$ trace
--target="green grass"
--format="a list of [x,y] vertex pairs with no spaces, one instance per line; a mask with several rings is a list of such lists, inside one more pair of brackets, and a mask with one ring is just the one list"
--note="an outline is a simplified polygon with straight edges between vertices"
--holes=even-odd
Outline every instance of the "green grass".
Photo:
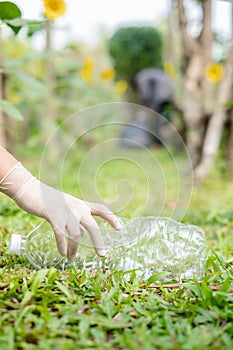
[[[207,234],[208,256],[205,275],[200,284],[196,281],[187,281],[183,286],[153,288],[154,284],[161,284],[155,280],[141,281],[135,279],[135,273],[131,272],[131,279],[126,279],[124,273],[117,271],[111,273],[84,271],[73,269],[60,271],[53,268],[35,271],[24,258],[20,257],[10,257],[6,252],[10,234],[14,232],[25,234],[31,230],[40,220],[20,210],[13,202],[1,195],[0,200],[0,231],[1,237],[0,248],[1,252],[0,265],[0,349],[9,350],[37,349],[42,350],[105,349],[178,349],[216,349],[231,350],[233,346],[233,296],[230,292],[233,288],[232,284],[233,240],[233,183],[230,176],[223,174],[217,165],[206,181],[198,188],[194,189],[190,205],[182,221],[201,226]],[[98,186],[102,197],[114,198],[116,194],[114,183],[124,174],[130,179],[134,177],[135,188],[141,184],[142,174],[129,166],[123,169],[113,162],[103,169],[103,175],[99,177]],[[167,174],[168,192],[167,202],[172,200],[176,194],[170,161],[164,151],[155,150]],[[134,201],[120,213],[131,218],[141,214],[144,200],[143,187],[135,192]],[[74,185],[75,177],[71,170],[72,164],[67,164],[64,170],[64,186],[66,191],[79,195],[81,190]],[[36,155],[21,149],[19,156],[33,173],[37,175],[40,152]],[[85,149],[79,149],[78,164],[85,153]],[[165,206],[164,213],[169,214],[169,207]],[[151,206],[145,214],[153,213]],[[86,184],[91,180],[87,172]]]

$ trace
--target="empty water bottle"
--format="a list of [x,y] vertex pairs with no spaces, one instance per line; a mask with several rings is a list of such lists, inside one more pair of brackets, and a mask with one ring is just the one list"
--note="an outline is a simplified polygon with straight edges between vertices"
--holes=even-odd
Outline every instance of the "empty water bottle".
[[12,234],[10,238],[8,252],[9,254],[13,254],[20,255],[27,258],[31,265],[38,269],[44,268],[48,268],[53,266],[58,268],[62,268],[66,262],[66,258],[60,255],[57,248],[53,231],[51,227],[47,222],[48,221],[43,221],[30,232],[25,236],[18,234]]
[[132,219],[119,218],[123,227],[121,231],[116,231],[105,221],[99,224],[104,240],[107,254],[105,258],[98,257],[95,252],[89,234],[86,232],[82,235],[76,256],[74,260],[70,263],[65,257],[61,257],[58,252],[53,232],[49,224],[45,220],[25,237],[18,234],[13,234],[10,241],[9,248],[9,253],[21,254],[25,256],[36,269],[43,268],[52,266],[63,269],[73,265],[80,269],[94,270],[100,268],[111,271],[117,269],[125,271],[135,270],[136,276],[146,279],[155,274],[160,274],[163,280],[176,280],[194,278],[199,279],[204,275],[206,256],[206,239],[203,230],[199,227],[192,225],[185,225],[170,218],[162,217],[140,217]]

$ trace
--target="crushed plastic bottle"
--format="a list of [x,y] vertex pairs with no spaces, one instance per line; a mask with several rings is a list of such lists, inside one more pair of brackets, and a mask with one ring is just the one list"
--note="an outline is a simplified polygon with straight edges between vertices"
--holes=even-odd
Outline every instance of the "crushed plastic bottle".
[[61,257],[58,252],[53,232],[49,224],[45,220],[25,237],[15,233],[11,237],[8,251],[12,254],[23,254],[36,269],[47,268],[52,266],[60,269],[64,269],[74,265],[80,269],[94,270],[100,268],[107,270],[119,269],[124,271],[135,270],[137,277],[142,277],[146,279],[155,274],[160,275],[163,280],[200,279],[203,275],[205,270],[206,254],[206,239],[205,234],[201,228],[193,225],[185,225],[170,218],[164,217],[140,217],[132,219],[120,218],[123,228],[121,231],[115,231],[107,222],[101,222],[100,227],[104,240],[107,254],[105,258],[101,258],[97,256],[93,247],[89,234],[86,232],[81,238],[75,260],[70,263],[65,257]]

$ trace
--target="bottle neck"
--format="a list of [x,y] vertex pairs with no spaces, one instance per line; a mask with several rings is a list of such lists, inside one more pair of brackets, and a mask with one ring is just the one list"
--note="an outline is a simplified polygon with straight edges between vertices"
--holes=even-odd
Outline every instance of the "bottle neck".
[[20,254],[23,254],[26,250],[27,236],[21,236],[20,247]]
[[11,254],[15,254],[20,255],[24,253],[26,249],[26,244],[27,238],[26,236],[22,236],[19,234],[12,234],[11,238],[10,239],[8,253]]

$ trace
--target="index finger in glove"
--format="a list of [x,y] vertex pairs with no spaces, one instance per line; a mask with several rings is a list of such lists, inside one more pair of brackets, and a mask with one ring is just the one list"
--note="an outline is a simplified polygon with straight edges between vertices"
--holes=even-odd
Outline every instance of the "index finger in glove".
[[117,230],[121,230],[122,228],[122,226],[120,222],[116,216],[112,213],[110,209],[109,209],[103,205],[95,203],[90,203],[89,201],[88,206],[89,206],[91,210],[91,214],[97,216],[101,217],[107,221]]
[[106,254],[103,237],[102,238],[101,232],[97,223],[91,215],[91,213],[89,216],[85,216],[81,218],[81,223],[86,229],[89,233],[91,238],[96,252],[100,257],[104,257]]

